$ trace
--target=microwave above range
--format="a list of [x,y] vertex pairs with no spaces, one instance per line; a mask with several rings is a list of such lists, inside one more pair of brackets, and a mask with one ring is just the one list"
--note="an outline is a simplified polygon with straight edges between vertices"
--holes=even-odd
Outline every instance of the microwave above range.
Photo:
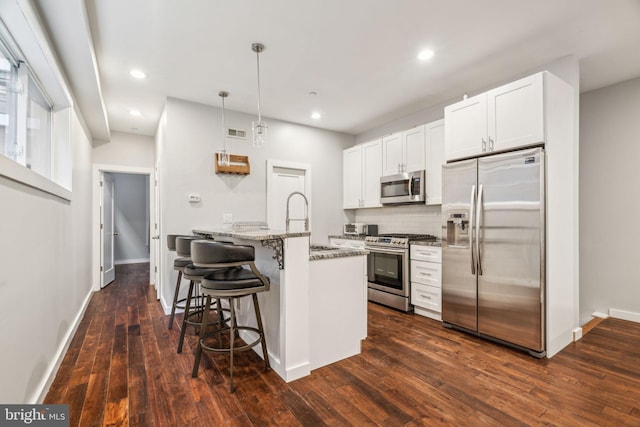
[[355,235],[374,236],[378,236],[378,226],[373,224],[357,223],[344,223],[343,233],[346,235]]
[[419,203],[425,203],[426,198],[425,191],[425,170],[409,172],[387,176],[380,177],[380,202],[384,205]]

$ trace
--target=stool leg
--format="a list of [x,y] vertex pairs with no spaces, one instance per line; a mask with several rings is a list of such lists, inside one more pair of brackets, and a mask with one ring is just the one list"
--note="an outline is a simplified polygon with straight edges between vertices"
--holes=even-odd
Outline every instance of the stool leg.
[[172,329],[178,297],[182,278],[182,272],[183,271],[179,270],[178,276],[174,293],[174,295],[171,312],[170,316],[169,321],[168,329]]
[[264,332],[263,325],[260,313],[258,300],[256,292],[252,294],[257,324],[259,330],[264,361],[265,363],[265,369],[270,369],[269,354],[268,356],[266,341]]
[[208,314],[209,310],[209,306],[212,298],[208,295],[206,297],[206,302],[204,310],[202,314],[202,319],[196,352],[193,370],[192,371],[192,377],[197,377],[200,360],[202,352],[202,340],[204,340]]
[[194,285],[194,281],[190,281],[190,283],[186,302],[185,307],[179,341],[178,347],[176,352],[181,354],[187,325],[187,321],[189,316],[192,299],[193,295]]
[[234,349],[235,333],[236,323],[234,302],[234,298],[229,298],[230,314],[230,392],[233,393],[233,369]]

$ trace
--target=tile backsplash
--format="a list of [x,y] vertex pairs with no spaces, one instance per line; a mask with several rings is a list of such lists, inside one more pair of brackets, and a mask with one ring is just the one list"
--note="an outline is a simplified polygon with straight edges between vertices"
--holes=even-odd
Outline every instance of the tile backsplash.
[[441,205],[432,206],[420,205],[400,205],[379,208],[363,209],[356,210],[355,215],[355,222],[374,224],[378,225],[379,233],[407,233],[430,234],[441,237]]

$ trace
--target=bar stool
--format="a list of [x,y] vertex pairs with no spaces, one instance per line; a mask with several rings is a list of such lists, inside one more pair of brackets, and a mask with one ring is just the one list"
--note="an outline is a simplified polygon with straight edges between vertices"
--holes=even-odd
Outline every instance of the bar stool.
[[[258,292],[268,291],[270,286],[269,278],[260,273],[255,265],[255,248],[251,246],[243,246],[239,245],[229,246],[222,245],[211,249],[206,267],[226,267],[228,268],[205,275],[201,282],[201,291],[206,297],[205,307],[202,317],[199,339],[199,344],[196,351],[192,377],[197,377],[202,350],[230,354],[230,392],[233,392],[233,366],[234,352],[248,350],[261,342],[264,361],[265,370],[270,368],[269,359],[257,295]],[[228,299],[230,313],[229,326],[223,326],[207,334],[205,331],[208,317],[211,298]],[[243,326],[238,326],[235,311],[235,300],[250,295],[252,296],[257,325],[257,327]],[[205,343],[205,339],[210,335],[216,334],[229,329],[229,347],[213,347]],[[239,330],[250,331],[258,335],[257,339],[251,343],[236,348],[234,342]],[[241,267],[231,269],[227,267]]]
[[174,261],[174,270],[178,270],[178,275],[174,292],[172,307],[169,320],[168,329],[172,329],[176,309],[184,309],[185,307],[186,298],[179,299],[179,295],[184,269],[184,267],[192,262],[190,255],[190,245],[191,241],[200,239],[202,238],[197,236],[177,235],[167,235],[167,241],[169,250],[175,250],[178,257]]
[[[233,242],[206,240],[193,240],[190,242],[191,252],[191,263],[185,266],[183,270],[183,278],[190,281],[189,289],[187,294],[180,335],[177,352],[181,353],[183,348],[184,338],[187,326],[201,327],[201,323],[202,313],[206,304],[204,296],[201,294],[199,289],[202,278],[207,274],[221,270],[221,268],[209,268],[200,266],[209,262],[211,249],[221,245],[233,245]],[[208,323],[207,325],[212,325],[217,323],[220,329],[228,319],[224,319],[220,299],[216,299],[215,302],[218,316],[216,321]]]

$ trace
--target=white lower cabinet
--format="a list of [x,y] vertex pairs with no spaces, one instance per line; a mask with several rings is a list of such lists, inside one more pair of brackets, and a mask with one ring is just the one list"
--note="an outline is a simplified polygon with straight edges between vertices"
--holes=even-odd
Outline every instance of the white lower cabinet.
[[441,247],[418,245],[410,245],[410,262],[411,302],[414,306],[414,313],[422,315],[437,320],[441,320],[441,279],[442,275],[441,270]]

